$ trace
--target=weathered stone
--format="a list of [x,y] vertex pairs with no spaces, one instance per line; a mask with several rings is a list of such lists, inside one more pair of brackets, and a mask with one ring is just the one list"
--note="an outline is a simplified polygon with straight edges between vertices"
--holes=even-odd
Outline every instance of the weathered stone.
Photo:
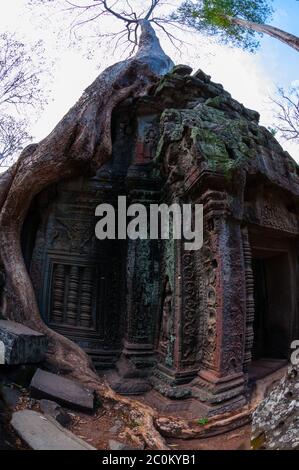
[[299,367],[291,366],[287,374],[271,392],[267,398],[258,406],[253,415],[252,430],[252,447],[256,449],[279,450],[299,450]]
[[61,406],[54,402],[49,400],[43,399],[40,402],[40,408],[43,413],[47,416],[50,416],[56,420],[60,425],[64,427],[68,427],[72,422],[72,418]]
[[69,431],[65,429],[56,422],[56,420],[48,416],[47,417],[35,411],[29,410],[24,410],[13,413],[11,424],[13,428],[24,442],[33,450],[96,450],[91,446],[82,440]]
[[121,421],[117,420],[116,420],[114,424],[110,429],[110,433],[113,434],[118,434],[120,430],[122,425]]
[[2,386],[0,390],[0,396],[2,397],[3,401],[7,407],[13,409],[17,405],[19,400],[21,396],[22,395],[20,391],[15,388],[6,386]]
[[33,378],[30,385],[31,392],[34,397],[40,399],[44,398],[52,400],[51,399],[64,406],[74,409],[90,412],[94,411],[94,392],[84,387],[80,384],[69,379],[38,369]]
[[0,367],[0,382],[16,384],[26,388],[29,387],[31,381],[33,376],[37,370],[38,364],[23,364],[21,365],[4,366]]
[[109,440],[109,448],[110,450],[119,451],[139,450],[143,450],[144,448],[144,446],[135,447],[115,440]]
[[[298,339],[298,292],[297,288],[299,220],[299,167],[283,149],[267,129],[259,125],[259,115],[233,99],[231,95],[201,70],[190,76],[191,69],[180,65],[167,74],[143,97],[123,101],[113,116],[113,157],[93,178],[85,177],[61,182],[55,186],[55,198],[48,197],[49,205],[45,214],[40,199],[41,219],[30,265],[36,292],[45,321],[51,328],[77,342],[92,358],[97,368],[113,371],[106,376],[116,392],[126,394],[145,394],[145,400],[162,412],[193,418],[229,413],[244,406],[256,379],[251,360],[269,359],[269,367],[263,362],[258,368],[268,374],[276,367],[271,358],[288,358],[291,339]],[[204,204],[203,249],[188,251],[181,240],[113,240],[99,243],[94,237],[94,213],[100,193],[102,202],[112,203],[121,193],[130,200],[147,206],[152,202]]]
[[23,364],[38,363],[43,361],[47,348],[47,340],[45,336],[21,324],[15,322],[4,320],[0,320],[0,341],[4,344],[5,350],[4,357],[5,355],[5,364],[13,365],[14,364]]
[[189,66],[179,64],[181,65],[177,65],[172,69],[171,73],[177,74],[179,75],[186,76],[191,74],[193,69]]

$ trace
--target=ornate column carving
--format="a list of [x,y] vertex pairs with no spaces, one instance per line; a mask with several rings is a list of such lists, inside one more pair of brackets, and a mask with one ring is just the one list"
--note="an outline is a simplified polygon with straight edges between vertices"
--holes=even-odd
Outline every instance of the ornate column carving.
[[[117,364],[117,374],[111,374],[110,381],[114,389],[120,393],[129,394],[143,393],[151,388],[148,377],[155,363],[154,352],[154,329],[157,318],[159,293],[159,245],[158,240],[133,240],[127,239],[127,262],[126,283],[127,287],[126,306],[126,316],[125,335],[121,357]],[[127,204],[141,204],[147,207],[151,203],[158,203],[161,181],[158,172],[154,171],[153,160],[155,155],[159,137],[159,116],[152,111],[143,109],[141,114],[137,113],[134,126],[135,132],[131,164],[127,171],[126,180]]]
[[203,262],[202,273],[204,277],[204,298],[203,305],[205,314],[203,336],[201,368],[198,377],[193,383],[192,395],[206,404],[207,412],[211,414],[222,412],[241,406],[245,401],[243,394],[244,388],[244,375],[243,371],[246,315],[246,297],[244,267],[243,244],[242,235],[239,221],[233,219],[230,213],[227,193],[219,191],[207,191],[202,198],[204,206],[205,225],[204,234],[204,247],[201,255]]
[[[162,268],[163,276],[161,288],[160,321],[158,325],[157,341],[158,363],[151,379],[155,389],[161,393],[167,398],[186,398],[191,396],[191,389],[188,385],[197,374],[199,366],[200,342],[200,332],[201,328],[199,299],[200,295],[200,287],[198,273],[198,254],[193,251],[185,251],[183,240],[170,240],[163,241],[163,259]],[[165,402],[165,409],[169,408]]]
[[254,282],[252,268],[252,258],[248,232],[248,228],[243,228],[242,231],[244,256],[245,272],[246,298],[246,324],[245,341],[244,364],[244,370],[246,371],[252,359],[252,351],[254,339],[254,332],[253,327],[255,310],[254,297]]

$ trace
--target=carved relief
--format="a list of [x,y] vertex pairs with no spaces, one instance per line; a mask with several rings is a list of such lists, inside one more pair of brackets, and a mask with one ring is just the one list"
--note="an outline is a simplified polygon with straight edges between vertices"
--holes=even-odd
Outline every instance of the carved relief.
[[53,292],[52,296],[53,300],[51,319],[53,323],[64,323],[64,283],[65,279],[64,266],[65,265],[59,264],[54,266],[53,279]]
[[213,245],[212,227],[206,227],[204,234],[204,244],[202,253],[204,284],[204,292],[205,292],[203,300],[204,312],[203,347],[202,345],[202,362],[205,367],[214,369],[216,366],[216,360],[215,355],[217,344],[217,298],[216,293],[217,271],[217,265],[216,254]]
[[247,204],[247,210],[246,217],[249,222],[256,223],[266,227],[294,234],[299,234],[298,215],[289,211],[286,206],[278,195],[265,193],[267,194],[258,194],[254,201]]
[[154,117],[149,118],[145,118],[140,120],[138,126],[138,134],[136,146],[136,152],[135,163],[140,164],[148,163],[152,161],[155,156],[159,138],[158,126],[156,122]]
[[183,288],[183,310],[182,347],[182,358],[185,363],[189,365],[194,364],[196,361],[198,353],[199,331],[200,315],[198,301],[198,291],[196,267],[196,256],[194,252],[184,251],[182,256],[183,274],[182,282]]
[[93,322],[92,315],[92,300],[93,282],[92,278],[94,273],[93,273],[91,268],[85,267],[83,270],[80,301],[81,302],[80,309],[80,318],[79,322],[82,327],[90,328]]
[[55,218],[53,221],[53,231],[51,234],[50,243],[51,249],[63,249],[71,252],[75,251],[79,253],[84,253],[90,250],[92,240],[95,238],[94,231],[94,226],[95,226],[93,218],[87,222],[86,220],[76,220],[64,218]]
[[253,326],[255,310],[254,299],[254,281],[252,269],[252,261],[251,250],[249,240],[248,232],[247,228],[242,230],[244,256],[245,274],[246,298],[246,325],[245,340],[244,363],[244,368],[246,369],[250,363],[252,359],[252,350],[254,339],[254,333]]
[[158,349],[162,354],[166,356],[168,351],[168,345],[171,339],[172,314],[172,292],[170,284],[168,278],[164,289],[162,305],[162,314]]
[[58,324],[89,328],[92,326],[92,300],[91,293],[93,286],[96,282],[96,275],[95,271],[88,267],[73,265],[68,265],[60,263],[55,263],[53,267],[52,290],[49,305],[49,310],[48,315],[50,324]]

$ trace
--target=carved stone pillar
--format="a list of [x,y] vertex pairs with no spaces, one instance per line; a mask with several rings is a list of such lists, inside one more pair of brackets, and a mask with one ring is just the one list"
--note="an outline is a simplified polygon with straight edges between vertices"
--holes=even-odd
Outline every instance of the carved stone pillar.
[[120,380],[114,387],[119,393],[132,394],[143,393],[151,388],[148,377],[155,363],[154,356],[153,333],[157,310],[159,277],[159,269],[157,243],[152,240],[128,240],[127,265],[127,315],[124,345],[121,357],[117,364],[117,369]]
[[191,389],[188,385],[198,373],[199,366],[200,334],[201,327],[199,297],[200,293],[197,264],[198,253],[194,251],[185,251],[184,246],[184,240],[163,240],[162,281],[161,285],[160,320],[157,324],[156,341],[158,356],[158,363],[153,373],[151,380],[156,390],[167,398],[160,403],[161,399],[152,395],[150,400],[165,411],[181,408],[182,401],[171,404],[167,399],[178,399],[191,397]]
[[[159,241],[148,239],[127,240],[126,305],[126,315],[125,334],[122,353],[120,358],[116,365],[116,373],[110,374],[110,382],[112,386],[118,393],[127,394],[140,394],[152,389],[148,377],[155,363],[154,350],[154,329],[157,317],[159,293],[159,277],[160,273],[159,258]],[[153,189],[143,190],[136,188],[135,176],[138,175],[138,168],[132,167],[131,177],[128,181],[130,186],[129,191],[128,204],[141,204],[146,207],[152,202],[156,202],[157,194]]]
[[255,310],[254,297],[254,281],[252,269],[252,260],[251,249],[249,239],[248,231],[247,227],[242,229],[243,245],[244,256],[245,272],[246,298],[246,327],[245,340],[244,363],[244,370],[247,371],[249,365],[252,359],[252,351],[254,339],[254,331],[253,327]]
[[201,369],[193,384],[192,395],[207,405],[207,414],[223,412],[242,406],[246,402],[243,394],[244,388],[244,375],[243,371],[246,315],[246,291],[242,233],[239,222],[233,219],[230,215],[227,194],[219,191],[207,191],[203,197],[205,222],[204,239],[204,247],[202,251],[204,286],[204,324]]

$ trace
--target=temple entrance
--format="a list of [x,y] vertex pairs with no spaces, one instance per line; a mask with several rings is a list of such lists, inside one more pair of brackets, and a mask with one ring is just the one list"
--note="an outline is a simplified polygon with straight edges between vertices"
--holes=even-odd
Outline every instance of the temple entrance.
[[251,377],[260,378],[283,366],[289,358],[291,353],[290,346],[295,334],[296,316],[297,309],[295,295],[297,279],[296,258],[296,241],[292,238],[285,237],[280,233],[271,232],[255,229],[250,236],[252,255],[252,267],[254,283],[254,294],[255,312],[253,328],[254,332],[254,340],[252,350],[252,362],[249,373]]
[[288,359],[291,338],[290,331],[290,313],[292,309],[290,291],[290,268],[287,254],[267,253],[255,253],[253,260],[254,290],[255,309],[254,330],[254,341],[252,355],[254,360],[263,358]]

